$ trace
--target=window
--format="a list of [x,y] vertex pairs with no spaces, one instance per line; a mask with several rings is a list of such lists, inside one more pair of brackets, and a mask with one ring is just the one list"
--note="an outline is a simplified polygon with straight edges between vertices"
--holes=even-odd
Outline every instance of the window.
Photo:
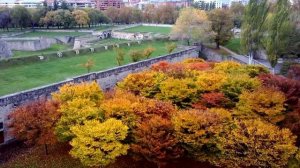
[[0,118],[0,144],[4,143],[4,126],[2,118]]

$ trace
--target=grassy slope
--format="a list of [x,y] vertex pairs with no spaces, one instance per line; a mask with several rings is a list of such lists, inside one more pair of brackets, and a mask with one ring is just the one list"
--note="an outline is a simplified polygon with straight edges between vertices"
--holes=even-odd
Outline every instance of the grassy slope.
[[75,36],[84,35],[88,33],[82,32],[41,32],[35,31],[37,32],[30,32],[16,37],[42,37],[40,36],[46,37],[50,37],[65,36]]
[[239,54],[242,54],[240,40],[240,38],[233,38],[235,39],[231,39],[225,46],[227,48]]
[[100,46],[109,45],[121,43],[126,42],[130,41],[129,40],[117,39],[111,38],[107,38],[109,39],[104,39],[94,43],[93,46]]
[[54,52],[61,51],[71,48],[67,45],[57,44],[53,44],[51,47],[43,50],[35,51],[13,51],[14,55],[13,57],[24,57],[33,55],[44,54]]
[[[95,53],[86,55],[67,58],[63,58],[59,60],[55,60],[25,65],[14,67],[5,68],[0,70],[0,95],[3,95],[20,91],[31,88],[48,84],[55,82],[61,81],[66,79],[72,77],[86,73],[86,69],[85,69],[80,65],[86,62],[91,57],[95,63],[95,65],[92,69],[92,71],[98,71],[117,66],[115,58],[115,54],[112,50],[99,53]],[[150,45],[150,44],[156,49],[153,56],[158,56],[166,53],[165,45],[164,42],[158,42],[150,43],[151,42],[138,45],[124,48],[127,53],[132,49],[137,49],[144,48]],[[127,63],[131,62],[130,57],[126,54],[125,61]]]
[[171,28],[169,27],[163,27],[147,26],[139,26],[135,27],[123,30],[121,31],[130,32],[143,32],[141,33],[147,32],[158,33],[165,34],[169,34],[171,32]]

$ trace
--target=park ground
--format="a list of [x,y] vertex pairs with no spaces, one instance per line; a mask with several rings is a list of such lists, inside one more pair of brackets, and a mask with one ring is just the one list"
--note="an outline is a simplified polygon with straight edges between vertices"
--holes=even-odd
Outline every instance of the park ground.
[[[0,168],[43,168],[47,167],[56,168],[84,168],[84,167],[79,160],[72,158],[68,152],[71,148],[68,144],[62,143],[57,144],[49,147],[49,153],[47,156],[45,153],[44,146],[27,147],[20,143],[13,143],[14,147],[12,148],[7,147],[6,149],[2,149],[2,153],[0,159]],[[156,168],[156,165],[145,160],[139,160],[135,159],[131,156],[124,156],[118,158],[115,162],[104,168]],[[166,167],[171,168],[215,168],[208,164],[195,161],[187,158],[177,159],[176,162],[167,164]]]
[[[48,84],[65,80],[69,78],[87,73],[87,70],[81,65],[86,63],[88,59],[92,59],[94,63],[91,71],[98,71],[103,70],[117,66],[116,55],[113,50],[108,50],[103,52],[86,54],[72,57],[56,59],[47,61],[43,61],[35,63],[30,63],[17,66],[13,66],[2,68],[0,68],[0,81],[1,85],[0,90],[0,95],[3,95],[17,92]],[[143,49],[151,45],[155,50],[151,57],[156,57],[162,55],[167,54],[167,50],[165,49],[166,42],[162,41],[155,41],[153,42],[145,42],[140,45],[136,45],[129,47],[125,47],[123,48],[126,53],[124,64],[127,64],[131,62],[131,58],[128,54],[130,50],[137,49]]]
[[158,33],[162,34],[167,35],[171,32],[171,27],[164,27],[148,26],[136,26],[138,27],[129,28],[121,31],[127,32],[134,33],[140,32],[138,33],[149,33],[147,32],[154,33]]

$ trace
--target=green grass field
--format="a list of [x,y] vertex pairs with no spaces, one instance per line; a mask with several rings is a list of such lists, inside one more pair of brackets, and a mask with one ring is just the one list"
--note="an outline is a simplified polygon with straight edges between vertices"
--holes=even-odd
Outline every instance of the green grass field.
[[240,42],[240,38],[234,38],[230,40],[224,47],[225,47],[239,54],[242,54],[242,51]]
[[51,37],[66,36],[78,36],[85,35],[88,33],[82,32],[44,32],[34,31],[36,32],[32,32],[24,34],[17,36],[18,37]]
[[92,46],[96,47],[97,46],[102,46],[116,44],[120,43],[129,42],[130,40],[117,39],[111,38],[107,38],[109,39],[104,39],[99,41],[92,44]]
[[[117,66],[115,51],[109,50],[104,52],[72,57],[59,59],[36,63],[29,64],[25,64],[21,66],[14,66],[0,69],[0,95],[3,95],[20,91],[52,83],[61,81],[69,78],[87,73],[86,69],[81,66],[90,58],[94,61],[95,65],[92,69],[92,71],[98,71],[110,68]],[[136,45],[129,47],[125,47],[124,50],[128,53],[129,50],[134,49],[142,49],[147,47],[150,45],[156,49],[152,56],[153,57],[162,55],[167,53],[165,46],[165,42],[158,41],[156,42],[145,42],[140,45]],[[131,62],[130,56],[126,55],[125,60],[126,64]]]
[[43,50],[35,51],[16,51],[18,50],[13,51],[13,57],[24,57],[29,56],[42,54],[46,54],[54,52],[66,50],[72,47],[69,47],[71,46],[60,44],[53,44],[51,47]]
[[168,35],[171,31],[171,27],[164,27],[148,26],[136,26],[138,27],[129,28],[121,31],[128,32],[132,32],[130,33],[138,32],[145,33],[149,32],[154,33],[158,33]]

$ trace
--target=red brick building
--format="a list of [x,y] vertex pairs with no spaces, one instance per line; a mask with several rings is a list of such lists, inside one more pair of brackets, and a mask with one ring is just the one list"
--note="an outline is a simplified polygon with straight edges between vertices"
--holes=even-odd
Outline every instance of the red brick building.
[[114,7],[119,8],[123,6],[124,6],[123,0],[97,0],[95,1],[96,5],[96,8],[101,10],[105,10],[109,7]]

